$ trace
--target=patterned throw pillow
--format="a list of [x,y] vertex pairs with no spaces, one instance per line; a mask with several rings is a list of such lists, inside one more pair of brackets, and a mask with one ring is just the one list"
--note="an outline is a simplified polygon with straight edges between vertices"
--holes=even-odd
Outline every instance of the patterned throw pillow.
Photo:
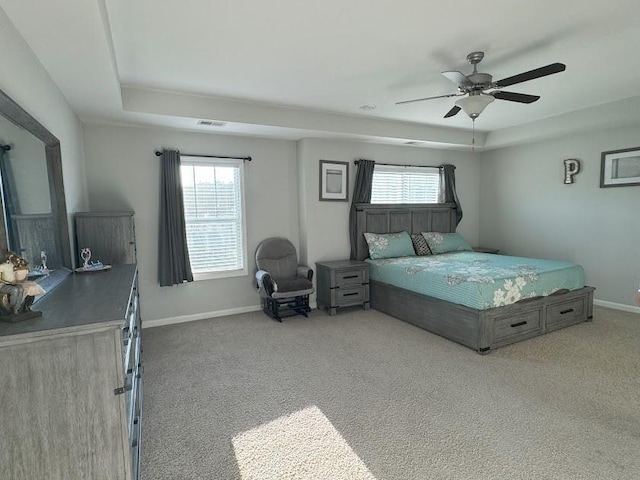
[[369,249],[369,255],[371,259],[376,259],[393,258],[407,256],[416,256],[411,239],[408,233],[405,230],[404,232],[388,234],[364,233]]
[[471,247],[465,239],[460,234],[456,233],[421,232],[430,248],[430,249],[433,254],[438,254],[461,251],[472,251]]
[[432,253],[427,242],[425,238],[422,234],[411,234],[410,236],[413,244],[416,255],[421,256],[428,255],[432,255]]

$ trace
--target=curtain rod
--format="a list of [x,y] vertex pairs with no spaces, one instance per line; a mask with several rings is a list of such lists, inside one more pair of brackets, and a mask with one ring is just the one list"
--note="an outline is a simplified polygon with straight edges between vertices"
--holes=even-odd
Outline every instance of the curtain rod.
[[[376,165],[390,166],[405,167],[409,167],[430,168],[437,168],[442,169],[444,165],[435,166],[421,165],[399,164],[392,164],[375,162]],[[360,160],[354,160],[354,165],[358,165]],[[455,165],[454,168],[455,170]]]
[[8,145],[4,145],[0,144],[0,149],[4,151],[10,151],[12,147],[11,146],[7,144]]
[[[230,159],[235,159],[252,162],[252,157],[248,156],[247,157],[225,156],[211,155],[193,154],[181,153],[179,154],[184,156],[199,157],[209,158]],[[163,152],[159,151],[155,151],[155,155],[157,156],[161,156]]]

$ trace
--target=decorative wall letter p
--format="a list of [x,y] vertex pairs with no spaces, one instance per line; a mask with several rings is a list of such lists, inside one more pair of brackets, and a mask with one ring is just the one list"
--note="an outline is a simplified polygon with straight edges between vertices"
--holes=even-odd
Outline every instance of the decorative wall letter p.
[[580,164],[579,160],[575,159],[565,159],[564,162],[564,173],[565,171],[564,180],[564,184],[572,184],[574,180],[573,181],[573,176],[580,172]]

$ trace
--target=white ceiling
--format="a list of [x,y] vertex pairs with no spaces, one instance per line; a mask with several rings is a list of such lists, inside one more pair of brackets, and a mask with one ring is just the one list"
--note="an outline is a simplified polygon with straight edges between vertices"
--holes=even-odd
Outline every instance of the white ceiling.
[[[528,105],[496,101],[476,120],[476,145],[490,144],[491,135],[507,145],[504,132],[555,116],[640,95],[640,70],[637,59],[640,48],[640,10],[635,0],[598,0],[572,1],[544,0],[530,1],[498,0],[488,3],[466,0],[454,2],[325,0],[321,2],[234,0],[55,0],[35,2],[0,0],[1,5],[83,121],[160,125],[197,130],[196,119],[203,118],[230,122],[221,132],[295,138],[307,136],[352,137],[394,143],[415,139],[448,147],[469,145],[471,121],[462,113],[450,119],[442,118],[456,99],[441,99],[395,107],[395,101],[456,92],[455,86],[439,74],[444,70],[472,71],[464,57],[475,49],[487,52],[479,70],[493,74],[495,80],[555,62],[566,63],[567,71],[507,88],[511,91],[541,95],[541,101]],[[358,106],[376,104],[376,110],[362,111]]]

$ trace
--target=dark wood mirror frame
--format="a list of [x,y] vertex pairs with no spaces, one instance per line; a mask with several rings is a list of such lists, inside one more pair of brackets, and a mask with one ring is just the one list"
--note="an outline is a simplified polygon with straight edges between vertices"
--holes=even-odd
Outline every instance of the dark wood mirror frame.
[[[29,132],[44,143],[51,199],[51,209],[54,221],[56,243],[63,266],[72,269],[71,251],[62,171],[60,141],[47,129],[12,99],[0,89],[0,114],[15,124]],[[6,235],[2,234],[0,238],[0,248],[5,252],[8,248]],[[4,215],[0,215],[0,229],[6,231],[4,223]]]

